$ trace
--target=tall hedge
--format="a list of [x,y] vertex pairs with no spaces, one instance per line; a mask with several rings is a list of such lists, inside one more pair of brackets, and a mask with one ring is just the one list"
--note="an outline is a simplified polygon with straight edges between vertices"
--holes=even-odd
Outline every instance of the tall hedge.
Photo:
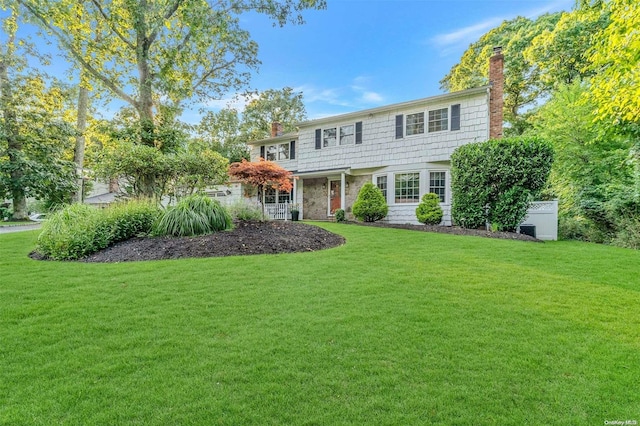
[[550,172],[554,154],[551,144],[538,138],[526,137],[513,137],[466,145],[456,149],[451,158],[451,169],[453,201],[452,206],[452,216],[455,224],[468,228],[483,227],[487,218],[485,206],[488,206],[488,220],[496,229],[514,231],[524,217],[529,203],[532,199],[538,196],[545,185]]

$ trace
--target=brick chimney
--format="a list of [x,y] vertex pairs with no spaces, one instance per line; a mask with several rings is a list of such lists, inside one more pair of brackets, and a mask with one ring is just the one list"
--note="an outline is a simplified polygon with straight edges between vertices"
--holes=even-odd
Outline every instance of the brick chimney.
[[502,138],[503,134],[503,110],[504,102],[503,98],[504,90],[504,57],[502,53],[502,47],[493,47],[493,54],[490,59],[489,70],[490,97],[489,104],[489,139],[496,139]]
[[117,179],[113,178],[110,178],[108,184],[108,191],[111,193],[115,193],[119,192],[119,183]]
[[281,123],[277,122],[273,122],[271,126],[271,137],[283,136],[283,127]]

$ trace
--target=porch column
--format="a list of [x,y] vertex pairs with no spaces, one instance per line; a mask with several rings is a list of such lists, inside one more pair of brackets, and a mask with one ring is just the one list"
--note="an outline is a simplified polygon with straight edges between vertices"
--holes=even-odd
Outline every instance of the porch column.
[[294,178],[293,181],[293,185],[291,201],[293,203],[297,203],[297,179]]
[[346,204],[345,202],[346,192],[345,188],[346,184],[346,178],[345,173],[341,173],[341,184],[340,188],[341,194],[340,193],[341,201],[341,205],[340,209],[345,210],[345,206]]
[[[291,199],[291,203],[296,204],[297,204],[297,179],[294,178],[292,184],[293,182],[292,194]],[[301,206],[298,206],[299,210]],[[301,211],[300,213],[300,219],[301,217]]]

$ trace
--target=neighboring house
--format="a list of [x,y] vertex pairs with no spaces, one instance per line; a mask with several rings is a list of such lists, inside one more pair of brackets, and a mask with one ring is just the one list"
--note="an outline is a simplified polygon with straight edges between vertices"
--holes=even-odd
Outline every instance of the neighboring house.
[[359,190],[365,182],[371,181],[381,189],[387,200],[389,212],[385,220],[394,223],[418,223],[414,211],[424,193],[433,192],[439,196],[444,213],[443,225],[451,225],[450,155],[458,146],[502,137],[503,77],[503,56],[498,48],[490,59],[490,86],[456,92],[300,123],[298,133],[281,135],[279,124],[274,123],[271,138],[250,143],[252,161],[261,157],[275,162],[294,173],[294,189],[291,194],[270,191],[267,195],[266,204],[294,203],[299,205],[301,218],[315,220],[331,219],[336,209],[341,208],[352,218],[351,211]]

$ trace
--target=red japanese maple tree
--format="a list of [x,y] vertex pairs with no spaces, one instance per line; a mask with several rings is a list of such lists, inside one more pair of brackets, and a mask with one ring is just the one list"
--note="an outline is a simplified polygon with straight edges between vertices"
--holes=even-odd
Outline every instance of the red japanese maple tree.
[[240,162],[232,163],[229,167],[229,175],[234,178],[243,183],[257,187],[259,193],[261,197],[262,211],[264,218],[264,208],[265,192],[267,188],[271,188],[285,192],[290,192],[293,187],[292,181],[293,177],[292,173],[274,162],[265,160],[261,157],[258,161],[250,162],[244,159]]

